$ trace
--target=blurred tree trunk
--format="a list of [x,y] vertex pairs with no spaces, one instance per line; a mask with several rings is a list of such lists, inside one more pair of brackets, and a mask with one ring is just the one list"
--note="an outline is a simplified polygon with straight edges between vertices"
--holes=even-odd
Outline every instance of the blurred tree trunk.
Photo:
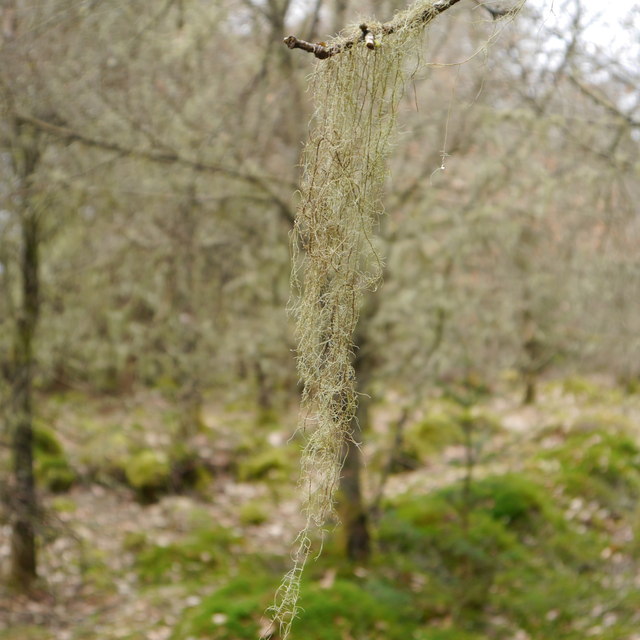
[[354,365],[357,383],[358,406],[352,429],[353,439],[345,443],[345,454],[338,498],[338,512],[343,526],[345,554],[350,561],[366,562],[370,556],[371,544],[369,511],[364,503],[361,482],[362,454],[357,442],[357,432],[364,432],[368,429],[370,416],[370,398],[367,394],[374,369],[374,359],[367,335],[367,327],[375,314],[379,303],[376,295],[370,295],[365,302],[356,331],[355,342],[357,350]]
[[522,368],[522,374],[525,385],[524,395],[522,401],[524,405],[531,405],[536,402],[537,394],[537,382],[536,361],[538,357],[538,343],[536,339],[536,332],[535,325],[530,308],[525,308],[522,314],[523,318],[523,332],[522,349],[526,361]]
[[[363,501],[360,476],[362,464],[360,447],[353,440],[349,440],[345,445],[345,456],[341,479],[338,510],[344,531],[344,549],[346,557],[350,560],[358,562],[366,562],[370,555],[370,544],[369,517]],[[361,397],[357,413],[357,418],[361,429],[368,419],[367,401]]]
[[12,157],[18,183],[18,199],[21,240],[20,273],[21,277],[21,299],[17,314],[14,348],[14,364],[12,374],[13,437],[12,441],[14,484],[14,494],[12,502],[11,561],[10,578],[13,586],[23,591],[27,591],[37,574],[36,563],[35,523],[37,508],[37,501],[34,482],[32,389],[33,385],[34,340],[40,305],[39,292],[39,256],[40,226],[38,216],[29,193],[31,177],[39,160],[38,135],[31,127],[23,125],[17,127]]

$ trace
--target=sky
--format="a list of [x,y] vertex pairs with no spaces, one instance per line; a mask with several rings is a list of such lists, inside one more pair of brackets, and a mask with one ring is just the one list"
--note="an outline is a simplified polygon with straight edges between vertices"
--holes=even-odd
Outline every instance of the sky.
[[[637,22],[640,22],[640,0],[580,0],[585,10],[585,21],[590,24],[586,35],[607,46],[622,36],[624,39],[624,31],[620,24],[635,12]],[[567,4],[567,0],[527,0],[527,4],[539,9],[547,22],[553,23],[562,20],[562,14],[566,12],[563,5]],[[571,7],[575,0],[569,0],[568,4]]]
[[[580,0],[585,12],[583,22],[586,26],[581,43],[588,53],[594,54],[604,62],[611,59],[616,59],[637,76],[640,58],[640,0]],[[543,17],[545,30],[558,26],[562,30],[574,14],[575,0],[527,0],[527,4],[539,10]],[[569,9],[564,8],[568,5]]]

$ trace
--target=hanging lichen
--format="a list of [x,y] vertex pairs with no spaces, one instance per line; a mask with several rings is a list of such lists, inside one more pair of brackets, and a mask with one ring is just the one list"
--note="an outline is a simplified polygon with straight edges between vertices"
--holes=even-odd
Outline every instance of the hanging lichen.
[[271,612],[283,639],[287,637],[296,614],[302,572],[311,552],[321,546],[322,530],[332,512],[342,466],[345,441],[350,438],[357,402],[353,366],[353,337],[363,291],[377,287],[381,273],[381,258],[376,252],[373,236],[382,208],[381,196],[387,172],[387,159],[395,128],[395,114],[403,89],[407,58],[415,58],[427,23],[458,0],[420,1],[385,24],[371,22],[348,29],[326,45],[314,45],[289,37],[285,41],[289,47],[310,50],[320,59],[310,80],[316,110],[305,149],[300,201],[294,230],[293,285],[296,298],[292,308],[297,321],[298,369],[304,387],[300,426],[308,437],[302,459],[301,481],[306,522],[296,541],[292,569],[286,574]]
[[[317,107],[310,136],[304,151],[304,171],[293,242],[294,254],[293,283],[298,296],[293,308],[297,322],[298,370],[304,386],[301,425],[308,437],[302,458],[301,486],[304,493],[306,524],[298,537],[293,559],[294,565],[281,585],[273,611],[282,637],[286,638],[296,614],[301,575],[305,564],[332,510],[341,471],[344,441],[350,436],[357,403],[353,366],[353,337],[363,290],[377,287],[381,272],[381,259],[375,251],[372,235],[382,209],[381,196],[387,169],[386,161],[393,135],[396,110],[403,86],[403,62],[408,55],[414,54],[419,34],[416,29],[397,29],[380,47],[376,41],[372,51],[364,41],[335,56],[317,63],[312,79],[313,96]],[[357,26],[341,38],[349,39],[358,31]],[[369,31],[375,34],[375,25],[368,24]]]

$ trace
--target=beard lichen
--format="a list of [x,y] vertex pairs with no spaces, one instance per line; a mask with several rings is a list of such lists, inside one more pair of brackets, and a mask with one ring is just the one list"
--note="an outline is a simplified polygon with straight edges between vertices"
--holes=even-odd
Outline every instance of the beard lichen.
[[[382,263],[374,247],[373,233],[383,209],[381,198],[387,171],[387,159],[395,129],[395,115],[403,89],[406,60],[416,56],[424,27],[435,14],[432,2],[420,2],[394,18],[392,31],[386,25],[370,22],[365,26],[374,36],[374,48],[361,40],[333,57],[317,62],[310,81],[316,110],[304,152],[301,197],[293,233],[293,284],[295,300],[291,308],[296,319],[298,373],[304,386],[300,426],[307,436],[301,463],[301,481],[306,522],[294,545],[293,566],[283,579],[271,612],[284,640],[297,614],[301,576],[310,554],[320,552],[324,525],[332,514],[343,461],[344,444],[351,437],[358,398],[355,387],[353,336],[364,290],[375,289],[380,279]],[[362,27],[352,26],[327,46],[355,41]]]

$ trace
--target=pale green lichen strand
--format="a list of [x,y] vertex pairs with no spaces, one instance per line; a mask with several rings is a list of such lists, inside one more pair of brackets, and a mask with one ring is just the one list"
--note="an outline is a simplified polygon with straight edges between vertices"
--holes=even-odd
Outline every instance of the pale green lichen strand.
[[[308,438],[302,457],[301,488],[304,494],[305,527],[298,536],[293,555],[293,566],[284,579],[271,612],[285,639],[297,614],[301,575],[309,556],[321,545],[322,531],[332,511],[341,471],[345,441],[349,438],[357,404],[353,359],[353,337],[363,291],[377,287],[381,273],[381,258],[376,253],[373,236],[382,208],[381,198],[387,171],[387,159],[395,129],[395,114],[404,84],[405,60],[416,55],[423,28],[428,21],[416,19],[431,7],[432,2],[419,2],[394,20],[395,28],[372,51],[363,41],[316,65],[311,81],[316,108],[311,133],[304,152],[304,170],[293,241],[293,283],[296,297],[292,308],[297,321],[298,371],[304,385],[301,426]],[[351,40],[359,29],[356,25],[342,35],[342,41]],[[366,23],[371,32],[382,33],[382,25]]]

